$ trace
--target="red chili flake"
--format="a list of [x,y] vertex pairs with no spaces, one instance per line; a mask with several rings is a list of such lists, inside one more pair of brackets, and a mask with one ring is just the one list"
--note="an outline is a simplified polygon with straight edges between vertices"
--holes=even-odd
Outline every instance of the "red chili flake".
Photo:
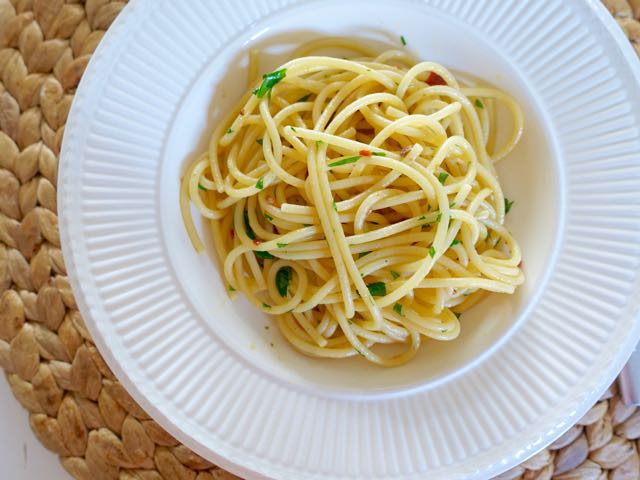
[[407,155],[412,148],[412,146],[405,146],[400,152],[400,156],[403,157]]
[[239,113],[240,117],[241,116],[245,115],[245,110],[246,109],[242,108]]
[[359,154],[362,156],[369,157],[372,155],[371,151],[367,150],[360,150]]
[[254,239],[256,240],[253,240],[253,243],[257,246],[261,244],[262,242],[262,241],[258,239]]
[[446,81],[438,74],[434,72],[430,72],[429,76],[426,81],[426,83],[433,86],[436,85],[447,85]]

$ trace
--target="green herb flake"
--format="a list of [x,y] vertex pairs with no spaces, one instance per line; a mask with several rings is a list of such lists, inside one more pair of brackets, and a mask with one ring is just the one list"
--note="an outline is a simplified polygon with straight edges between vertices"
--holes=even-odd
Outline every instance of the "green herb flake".
[[256,142],[257,143],[262,146],[263,144],[263,139],[257,139]]
[[264,188],[264,179],[262,178],[260,178],[256,184],[256,188],[260,189],[260,190]]
[[277,247],[279,248],[283,248],[287,246],[289,244],[287,243],[277,243]]
[[231,128],[229,128],[226,132],[226,134],[231,134],[235,131]]
[[356,352],[360,355],[364,357],[365,357],[364,353],[362,353],[359,349],[355,348]]
[[344,165],[357,162],[361,157],[359,156],[355,156],[353,157],[345,158],[332,163],[328,164],[328,167],[335,167]]
[[383,282],[373,282],[375,283],[367,284],[367,287],[371,296],[385,296],[386,294],[386,284]]
[[297,129],[296,131],[295,127],[291,126],[291,130],[295,133],[297,133]]
[[443,185],[444,185],[446,180],[449,175],[449,174],[445,172],[441,172],[438,177],[439,182]]
[[475,106],[481,109],[484,109],[484,105],[482,101],[478,99],[476,99],[475,102]]
[[384,152],[372,152],[372,155],[375,156],[385,157],[388,155]]
[[455,202],[451,202],[449,205],[450,210],[451,209],[455,207],[456,206]]
[[369,251],[364,251],[366,252],[361,252],[358,257],[359,258],[361,258],[373,252]]
[[433,258],[435,257],[436,251],[434,246],[431,246],[429,249],[429,255]]
[[505,197],[504,200],[505,214],[508,214],[512,207],[514,203],[514,201],[510,201],[509,199]]
[[453,247],[461,243],[459,240],[455,239],[452,241],[450,246]]
[[310,224],[303,224],[303,227],[309,227],[312,225]]
[[249,216],[248,218],[248,213],[245,209],[244,214],[244,221],[246,233],[248,237],[252,240],[256,240],[256,236],[250,225]]
[[337,206],[335,201],[332,202],[333,209],[337,212],[338,212]]
[[229,285],[228,286],[227,288],[229,292],[235,292],[236,290],[233,286]]
[[442,216],[442,212],[439,212],[436,218],[435,222],[438,223],[441,221]]
[[263,259],[274,259],[275,257],[267,251],[254,251],[256,257]]
[[402,305],[398,303],[395,303],[393,307],[393,309],[398,315],[402,315]]
[[267,304],[263,302],[262,305],[263,308],[267,309],[271,309],[271,305]]
[[203,186],[200,184],[198,184],[198,189],[205,191],[207,191],[207,189]]
[[321,146],[323,143],[323,141],[322,140],[318,140],[315,142],[317,147]]
[[422,221],[426,220],[426,216],[423,215],[417,220]]
[[395,271],[391,271],[390,273],[391,275],[394,280],[399,278],[400,277],[400,273],[399,273]]
[[265,219],[271,222],[274,218],[268,214],[266,212],[264,215]]
[[287,295],[288,288],[292,278],[293,272],[292,267],[288,266],[284,266],[279,269],[276,275],[275,281],[278,291],[283,298]]
[[407,44],[405,37],[402,34],[400,37],[401,42],[403,46],[406,46]]
[[457,312],[453,312],[457,319],[459,319],[461,317],[462,313]]
[[286,77],[287,69],[282,69],[263,75],[263,80],[261,85],[252,92],[254,94],[259,98],[263,98],[265,95],[270,94],[273,87],[282,80]]
[[306,95],[300,98],[297,102],[304,102],[308,101],[311,96],[310,92],[309,94]]

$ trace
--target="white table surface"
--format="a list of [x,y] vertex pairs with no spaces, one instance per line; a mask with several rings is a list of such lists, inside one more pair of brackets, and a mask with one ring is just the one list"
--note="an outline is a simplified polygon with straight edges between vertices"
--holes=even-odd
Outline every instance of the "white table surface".
[[10,480],[70,480],[71,476],[63,469],[56,455],[46,449],[38,442],[29,425],[27,413],[15,399],[3,375],[0,376],[0,478]]

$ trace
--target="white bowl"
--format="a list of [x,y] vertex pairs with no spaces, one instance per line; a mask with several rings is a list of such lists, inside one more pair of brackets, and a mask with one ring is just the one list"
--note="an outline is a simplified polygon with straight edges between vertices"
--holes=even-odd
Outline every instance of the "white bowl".
[[[107,34],[87,69],[69,117],[63,148],[59,188],[60,224],[67,267],[81,312],[104,357],[134,398],[164,427],[198,453],[245,477],[302,478],[486,478],[522,461],[563,432],[591,405],[620,369],[638,338],[640,194],[634,182],[640,173],[640,154],[637,61],[623,36],[598,2],[541,0],[534,2],[407,0],[191,2],[153,1],[132,1]],[[278,66],[298,43],[325,35],[344,35],[400,46],[400,34],[418,56],[489,81],[515,96],[525,111],[525,133],[519,146],[498,168],[506,195],[516,201],[507,223],[522,246],[527,282],[512,296],[494,295],[463,316],[461,336],[451,343],[429,341],[410,364],[383,370],[358,358],[344,361],[311,359],[292,350],[270,321],[244,301],[230,302],[213,260],[195,255],[183,229],[178,206],[178,179],[185,162],[203,149],[213,125],[246,89],[247,47],[261,46],[264,72]]]

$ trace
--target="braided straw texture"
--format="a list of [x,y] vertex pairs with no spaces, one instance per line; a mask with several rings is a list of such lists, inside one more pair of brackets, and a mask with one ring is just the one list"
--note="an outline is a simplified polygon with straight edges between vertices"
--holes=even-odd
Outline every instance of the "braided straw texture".
[[[237,478],[194,454],[159,427],[132,399],[110,371],[94,345],[78,311],[68,280],[60,248],[57,216],[56,191],[58,160],[65,123],[76,87],[91,56],[106,30],[126,3],[119,0],[0,0],[0,365],[16,398],[30,413],[30,425],[42,444],[60,457],[63,467],[77,480],[216,480]],[[537,480],[604,479],[619,480],[640,478],[640,440],[640,410],[622,404],[614,385],[584,417],[552,446],[498,478]],[[640,0],[604,0],[640,55]]]

